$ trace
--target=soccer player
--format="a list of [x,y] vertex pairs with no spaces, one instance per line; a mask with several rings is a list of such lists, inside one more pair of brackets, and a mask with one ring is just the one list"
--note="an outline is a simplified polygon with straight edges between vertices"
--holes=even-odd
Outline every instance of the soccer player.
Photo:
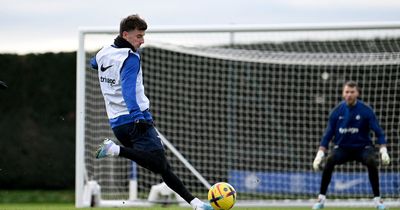
[[355,161],[360,162],[367,167],[370,182],[374,196],[373,200],[377,209],[386,209],[381,198],[380,199],[379,183],[378,164],[375,158],[375,148],[370,136],[370,131],[373,130],[377,138],[377,142],[380,146],[381,161],[383,165],[388,165],[390,161],[386,146],[385,136],[382,129],[379,125],[372,108],[367,105],[362,101],[358,99],[359,93],[359,88],[356,82],[352,81],[348,81],[343,85],[342,96],[344,100],[337,105],[331,112],[326,130],[322,138],[319,149],[313,163],[313,169],[318,170],[327,150],[330,141],[333,137],[334,148],[327,160],[323,170],[319,196],[318,197],[318,202],[314,205],[312,209],[323,209],[326,196],[327,189],[330,182],[335,165],[339,165],[351,161]]
[[179,178],[174,174],[166,157],[163,145],[153,123],[153,117],[149,110],[150,102],[145,94],[142,76],[142,72],[140,55],[138,50],[144,42],[144,38],[147,27],[147,23],[139,15],[130,15],[120,21],[120,27],[119,34],[115,39],[113,44],[104,46],[91,60],[91,64],[93,68],[98,70],[98,75],[101,89],[104,99],[109,122],[114,134],[118,140],[123,146],[119,146],[112,141],[107,139],[101,144],[96,152],[96,158],[102,158],[110,156],[117,156],[130,159],[145,168],[157,174],[160,174],[164,182],[173,190],[177,193],[196,210],[213,210],[209,203],[204,203],[190,193]]

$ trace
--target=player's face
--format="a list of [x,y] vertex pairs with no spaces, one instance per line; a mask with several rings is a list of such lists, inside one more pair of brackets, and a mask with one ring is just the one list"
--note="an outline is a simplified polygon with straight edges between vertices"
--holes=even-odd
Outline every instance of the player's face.
[[350,105],[350,106],[355,104],[359,93],[356,87],[354,87],[344,86],[342,95],[344,100],[345,100],[348,105]]
[[139,30],[135,29],[128,32],[126,31],[123,32],[123,38],[127,40],[136,50],[140,48],[140,47],[144,42],[145,31],[141,30]]

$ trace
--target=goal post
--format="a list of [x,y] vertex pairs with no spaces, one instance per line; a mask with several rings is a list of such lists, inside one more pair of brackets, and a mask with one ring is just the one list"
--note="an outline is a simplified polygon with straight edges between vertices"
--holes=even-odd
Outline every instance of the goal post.
[[[400,192],[399,158],[400,154],[400,23],[358,23],[353,24],[303,25],[261,25],[177,26],[151,27],[146,31],[145,44],[141,50],[143,73],[146,94],[150,99],[155,122],[166,147],[166,153],[174,170],[193,194],[201,199],[206,200],[208,187],[216,182],[225,181],[233,185],[238,193],[237,206],[287,206],[310,205],[318,193],[322,173],[312,171],[312,161],[326,125],[329,112],[339,101],[342,83],[347,80],[356,80],[362,88],[361,99],[372,106],[386,135],[392,163],[386,167],[380,166],[380,183],[382,196],[389,207],[398,201]],[[105,44],[112,43],[118,32],[116,28],[87,28],[79,29],[79,47],[77,55],[76,130],[76,207],[99,206],[152,206],[154,201],[148,199],[151,189],[162,181],[159,177],[123,158],[109,158],[98,160],[94,159],[94,151],[104,138],[115,138],[109,126],[99,85],[96,71],[90,69],[89,60]],[[371,206],[372,195],[366,170],[361,164],[350,163],[336,167],[328,192],[328,206]],[[170,200],[159,202],[176,202]]]

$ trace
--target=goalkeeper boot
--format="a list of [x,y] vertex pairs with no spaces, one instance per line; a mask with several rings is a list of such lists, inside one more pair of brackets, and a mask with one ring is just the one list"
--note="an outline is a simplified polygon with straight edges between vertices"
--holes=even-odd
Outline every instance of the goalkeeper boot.
[[119,154],[119,146],[115,144],[112,140],[106,139],[105,139],[103,143],[100,145],[99,146],[96,152],[96,158],[98,159],[107,157],[112,156],[116,156],[117,154],[117,149]]
[[314,204],[312,208],[313,210],[322,209],[324,208],[324,204],[319,202],[318,202]]
[[319,194],[318,197],[318,202],[314,204],[313,208],[311,209],[323,209],[324,207],[325,202],[326,198],[326,196],[321,194]]
[[312,209],[314,210],[319,209],[323,209],[324,207],[325,199],[326,199],[325,195],[320,194],[318,197],[318,202],[313,205]]
[[385,206],[382,202],[381,204],[378,204],[376,208],[379,210],[386,210]]

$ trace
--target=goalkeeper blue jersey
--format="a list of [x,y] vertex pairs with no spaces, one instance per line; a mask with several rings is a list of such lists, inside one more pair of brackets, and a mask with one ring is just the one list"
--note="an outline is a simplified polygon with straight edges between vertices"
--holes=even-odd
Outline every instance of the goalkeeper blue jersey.
[[371,130],[375,132],[378,144],[386,144],[385,135],[377,120],[372,108],[367,105],[361,100],[357,100],[356,104],[350,108],[345,101],[340,102],[331,112],[326,130],[322,138],[320,145],[326,148],[329,146],[329,142],[333,139],[334,144],[342,148],[361,148],[373,144],[371,136]]

